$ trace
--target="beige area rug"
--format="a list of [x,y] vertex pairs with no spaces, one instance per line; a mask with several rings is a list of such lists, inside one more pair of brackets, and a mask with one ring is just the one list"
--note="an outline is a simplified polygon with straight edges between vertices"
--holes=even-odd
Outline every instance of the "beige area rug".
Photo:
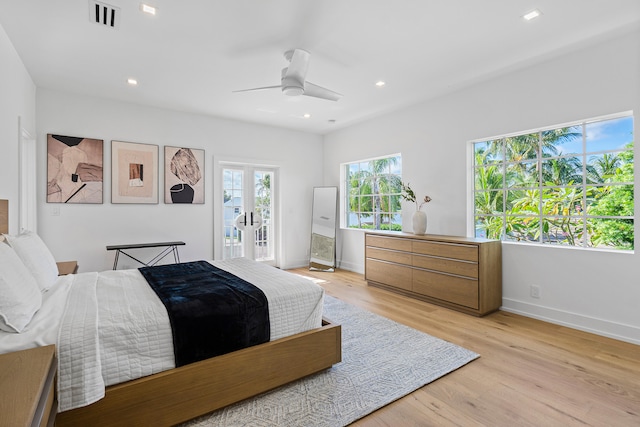
[[343,361],[329,369],[185,423],[182,427],[285,426],[297,427],[324,426],[337,427],[347,425],[478,358],[478,354],[346,303],[329,296],[325,296],[324,316],[342,325]]

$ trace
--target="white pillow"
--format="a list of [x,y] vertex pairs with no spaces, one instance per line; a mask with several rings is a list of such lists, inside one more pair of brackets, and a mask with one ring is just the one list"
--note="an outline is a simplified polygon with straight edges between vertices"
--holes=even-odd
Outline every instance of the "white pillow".
[[10,245],[36,280],[38,285],[43,292],[48,289],[56,282],[58,275],[58,269],[54,257],[41,239],[36,233],[29,231],[25,231],[16,236],[4,235]]
[[42,294],[35,280],[13,249],[5,243],[0,242],[0,329],[7,332],[21,332],[28,324],[36,312],[40,309],[42,301]]

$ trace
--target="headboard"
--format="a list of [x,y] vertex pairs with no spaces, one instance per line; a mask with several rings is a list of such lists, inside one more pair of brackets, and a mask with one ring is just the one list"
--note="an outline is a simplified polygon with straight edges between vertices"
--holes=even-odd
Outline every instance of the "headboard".
[[[0,199],[0,233],[4,233],[4,234],[8,233],[8,200]],[[0,235],[0,241],[3,240]]]

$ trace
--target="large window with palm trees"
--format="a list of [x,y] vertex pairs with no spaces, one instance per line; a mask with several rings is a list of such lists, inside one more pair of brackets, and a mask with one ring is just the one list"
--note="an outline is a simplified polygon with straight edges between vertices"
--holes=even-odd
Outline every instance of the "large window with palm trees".
[[353,228],[387,230],[401,230],[401,180],[402,162],[400,154],[390,156],[344,164],[346,189],[346,226]]
[[569,124],[564,126],[473,142],[474,168],[474,220],[476,236],[511,241],[590,248],[634,250],[634,179],[633,116],[628,113]]

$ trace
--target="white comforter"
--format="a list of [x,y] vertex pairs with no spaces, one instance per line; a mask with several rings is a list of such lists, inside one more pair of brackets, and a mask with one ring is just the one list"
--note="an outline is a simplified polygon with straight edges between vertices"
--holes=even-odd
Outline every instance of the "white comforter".
[[[58,331],[57,344],[59,365],[58,378],[59,412],[91,404],[104,396],[106,386],[149,375],[175,367],[172,336],[168,316],[163,304],[138,271],[138,269],[79,274],[74,276],[63,276],[61,287],[66,289],[66,307],[59,319],[51,319],[47,322]],[[271,341],[321,326],[324,290],[308,279],[239,257],[239,259],[210,262],[259,287],[268,297]],[[47,339],[38,339],[38,345],[50,344],[52,332],[46,329]]]

